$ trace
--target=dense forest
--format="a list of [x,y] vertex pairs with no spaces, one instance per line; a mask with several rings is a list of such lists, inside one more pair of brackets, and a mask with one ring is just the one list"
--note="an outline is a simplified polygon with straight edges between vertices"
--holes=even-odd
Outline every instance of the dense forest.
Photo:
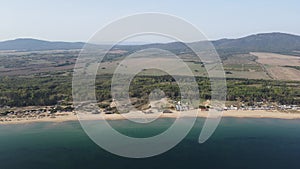
[[[54,76],[17,77],[0,77],[0,106],[14,106],[18,107],[22,106],[49,105],[54,105],[61,101],[68,102],[72,102],[72,78],[69,76],[58,75]],[[227,101],[238,101],[243,102],[249,105],[255,104],[255,102],[265,101],[280,104],[300,104],[300,84],[296,82],[289,82],[269,80],[232,79],[227,79]],[[130,90],[129,92],[131,97],[139,98],[142,103],[147,102],[148,94],[154,89],[158,88],[164,91],[165,95],[170,98],[175,100],[180,98],[180,94],[178,86],[175,80],[169,76],[136,76],[131,83]],[[96,95],[98,101],[106,101],[111,99],[110,91],[111,79],[111,75],[102,75],[97,77],[96,82]],[[204,100],[210,99],[210,84],[209,79],[202,77],[196,77],[199,86],[200,98]]]

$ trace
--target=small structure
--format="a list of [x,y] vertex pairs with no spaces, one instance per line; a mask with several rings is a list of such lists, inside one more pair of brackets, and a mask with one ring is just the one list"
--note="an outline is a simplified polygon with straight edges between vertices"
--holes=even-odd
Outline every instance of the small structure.
[[118,106],[117,105],[114,98],[113,100],[112,98],[112,102],[110,104],[110,108],[114,108]]
[[184,104],[182,104],[179,100],[175,106],[177,112],[178,111],[188,111],[190,108],[188,103]]
[[174,113],[170,110],[167,109],[162,112],[164,113]]
[[100,114],[100,111],[98,110],[94,110],[93,109],[92,114]]
[[113,112],[112,111],[104,110],[104,113],[107,114],[113,114]]
[[145,114],[151,114],[155,113],[151,110],[147,110],[149,111],[144,111]]

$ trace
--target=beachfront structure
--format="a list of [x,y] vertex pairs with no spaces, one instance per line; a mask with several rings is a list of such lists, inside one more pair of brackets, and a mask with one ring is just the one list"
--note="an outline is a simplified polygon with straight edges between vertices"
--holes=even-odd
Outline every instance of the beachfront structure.
[[178,111],[186,111],[190,109],[190,108],[188,104],[189,103],[183,104],[182,104],[179,100],[175,106],[177,112]]

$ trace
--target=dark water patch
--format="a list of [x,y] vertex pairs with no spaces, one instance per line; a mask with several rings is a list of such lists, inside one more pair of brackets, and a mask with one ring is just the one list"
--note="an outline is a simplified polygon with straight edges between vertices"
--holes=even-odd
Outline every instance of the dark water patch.
[[[103,150],[90,140],[81,128],[78,122],[50,123],[34,123],[23,125],[10,125],[0,126],[0,168],[7,169],[71,169],[122,169],[126,168],[133,169],[154,169],[152,168],[175,169],[179,168],[186,169],[200,168],[209,169],[264,169],[268,168],[277,169],[296,169],[300,168],[300,120],[258,119],[223,118],[219,126],[213,136],[206,142],[200,145],[197,141],[204,119],[199,118],[195,126],[185,139],[175,147],[169,151],[161,155],[145,159],[130,159],[117,156]],[[135,130],[134,126],[128,126],[126,122],[121,120],[114,122],[125,133],[131,133],[142,136],[145,131]],[[166,127],[170,121],[159,119],[161,123],[152,130],[160,131]],[[149,133],[156,133],[151,132],[149,128]]]

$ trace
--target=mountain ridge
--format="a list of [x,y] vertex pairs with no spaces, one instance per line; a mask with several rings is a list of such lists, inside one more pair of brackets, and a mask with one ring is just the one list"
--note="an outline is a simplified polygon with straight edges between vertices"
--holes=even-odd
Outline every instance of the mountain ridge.
[[220,50],[224,49],[229,50],[237,51],[242,50],[249,52],[251,51],[270,52],[280,52],[285,51],[285,52],[293,50],[300,50],[300,36],[291,34],[276,32],[272,32],[274,33],[265,33],[255,34],[240,38],[234,39],[225,39],[214,41],[212,41],[216,48]]
[[[300,51],[300,36],[291,34],[276,32],[271,33],[266,33],[254,34],[247,36],[239,38],[233,39],[229,39],[225,38],[217,40],[211,41],[212,43],[218,51],[222,52],[227,51],[240,53],[241,52],[290,52],[296,50]],[[53,41],[49,41],[30,38],[20,38],[12,40],[4,41],[0,42],[0,50],[10,50],[23,51],[46,50],[61,50],[76,49],[80,49],[87,43],[81,42],[75,42]],[[162,49],[170,48],[179,52],[183,47],[182,43],[178,42],[171,42],[169,43],[159,43],[136,45],[120,45],[117,47],[126,48],[139,49],[142,47],[148,47],[146,46],[164,48]],[[192,44],[202,43],[201,42],[192,42]]]
[[10,50],[25,51],[44,50],[52,50],[77,49],[81,49],[84,45],[86,43],[82,42],[73,42],[53,41],[49,41],[36,39],[30,38],[19,38],[17,39],[4,41],[0,42],[0,50]]

